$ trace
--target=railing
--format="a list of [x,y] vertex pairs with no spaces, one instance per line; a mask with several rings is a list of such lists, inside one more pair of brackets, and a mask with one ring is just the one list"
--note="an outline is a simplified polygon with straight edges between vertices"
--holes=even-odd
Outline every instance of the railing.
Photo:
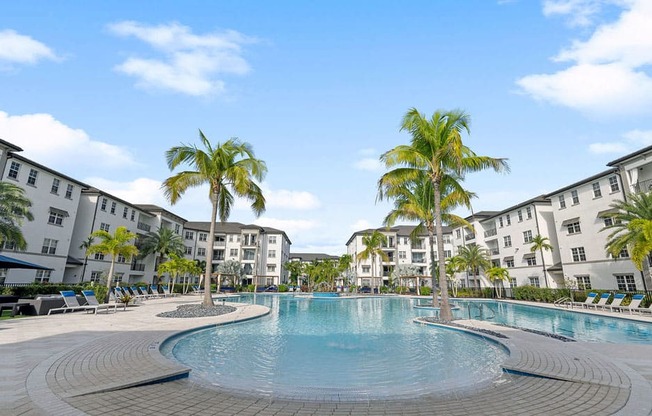
[[148,232],[151,230],[151,226],[147,224],[140,222],[138,222],[137,225],[137,229],[139,229]]
[[652,190],[652,179],[648,179],[650,180],[644,180],[632,185],[632,187],[635,193],[644,192],[648,192]]
[[493,248],[491,249],[490,250],[490,255],[499,255],[500,253],[499,249],[497,248]]
[[497,230],[495,229],[489,229],[484,232],[484,236],[485,238],[497,235]]
[[421,244],[423,243],[419,244],[413,244],[411,245],[411,249],[416,250],[425,250],[425,244]]
[[426,261],[425,257],[412,257],[412,263],[426,263]]
[[141,263],[133,263],[131,266],[130,270],[133,271],[137,271],[144,272],[145,268],[145,264]]
[[465,236],[465,240],[468,241],[475,239],[475,234],[468,234]]
[[224,241],[215,241],[214,243],[214,247],[224,247],[226,246],[226,242]]

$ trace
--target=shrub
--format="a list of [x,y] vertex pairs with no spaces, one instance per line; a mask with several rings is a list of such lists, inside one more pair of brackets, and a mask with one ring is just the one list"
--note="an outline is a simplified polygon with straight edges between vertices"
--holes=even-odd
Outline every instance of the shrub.
[[389,292],[389,288],[386,286],[381,286],[380,289],[380,293],[387,294]]
[[430,296],[432,293],[432,291],[430,287],[428,286],[421,286],[419,290],[421,295],[424,296]]
[[278,287],[278,292],[288,292],[289,289],[287,285],[283,284],[279,284]]
[[406,293],[410,291],[409,290],[407,287],[403,286],[397,286],[395,289],[395,293],[400,294]]
[[251,284],[249,284],[248,286],[247,284],[246,291],[249,292],[254,292],[255,290],[255,285]]

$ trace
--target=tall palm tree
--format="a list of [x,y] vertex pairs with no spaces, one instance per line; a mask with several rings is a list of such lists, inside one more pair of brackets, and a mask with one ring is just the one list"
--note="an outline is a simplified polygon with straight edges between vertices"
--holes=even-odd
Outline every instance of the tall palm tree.
[[550,287],[547,277],[545,263],[544,251],[552,251],[553,247],[550,243],[548,237],[543,237],[538,234],[532,238],[530,250],[532,253],[536,253],[537,251],[541,251],[542,260],[543,274],[546,287]]
[[472,245],[464,246],[459,248],[456,261],[456,266],[468,271],[470,270],[475,276],[481,271],[488,270],[491,266],[487,249],[474,244]]
[[257,217],[265,211],[265,199],[261,189],[254,180],[262,181],[267,171],[266,162],[256,159],[251,145],[236,138],[231,139],[213,146],[200,129],[199,134],[203,148],[184,144],[173,147],[166,152],[166,161],[171,171],[182,165],[189,165],[193,170],[180,172],[166,179],[162,186],[165,196],[174,205],[188,189],[208,184],[209,188],[209,196],[212,206],[210,229],[207,241],[208,250],[206,258],[205,285],[203,304],[207,306],[214,305],[210,290],[210,284],[212,271],[213,247],[216,222],[219,214],[219,219],[222,223],[228,219],[235,197],[241,197],[251,201],[251,208]]
[[284,263],[283,267],[290,273],[290,283],[295,285],[299,285],[299,278],[304,271],[305,268],[303,263],[300,261],[289,261]]
[[23,235],[21,230],[24,220],[33,221],[33,215],[30,210],[32,203],[25,195],[24,190],[18,186],[7,182],[0,182],[0,248],[4,242],[14,243],[16,248],[24,251],[27,247],[27,243]]
[[80,279],[80,282],[82,282],[85,274],[86,266],[87,268],[88,253],[88,249],[93,245],[94,241],[94,237],[90,235],[80,244],[79,249],[84,251],[85,255],[84,258],[84,262]]
[[159,265],[162,264],[166,257],[174,254],[178,256],[183,255],[184,249],[184,245],[182,237],[174,232],[172,229],[160,226],[156,232],[149,232],[142,241],[139,249],[141,259],[151,254],[157,255],[155,265],[155,269],[160,277]]
[[652,192],[628,195],[628,201],[615,201],[611,206],[613,211],[603,214],[602,218],[612,218],[612,224],[604,227],[601,231],[610,230],[605,248],[613,257],[618,257],[626,248],[632,261],[638,270],[643,272],[643,283],[646,288],[651,286],[652,280],[650,273],[649,260],[647,260],[652,252]]
[[177,277],[181,275],[189,272],[196,268],[196,264],[193,260],[185,258],[172,252],[169,256],[169,260],[159,265],[159,270],[163,273],[168,273],[169,277],[168,286],[168,293],[173,293]]
[[[376,278],[376,272],[375,267],[377,258],[385,262],[389,261],[388,255],[382,250],[382,246],[387,243],[387,238],[384,234],[377,230],[375,230],[371,233],[362,237],[362,243],[366,248],[356,256],[359,262],[371,259],[372,287]],[[378,292],[380,295],[380,284],[378,287]],[[382,283],[382,277],[380,279]]]
[[92,233],[91,236],[100,240],[99,243],[91,245],[87,250],[87,255],[98,253],[111,256],[111,261],[107,279],[107,293],[105,301],[108,301],[111,286],[114,276],[115,263],[118,256],[129,258],[138,254],[138,249],[133,243],[136,237],[136,234],[129,232],[125,226],[118,226],[113,235],[103,230],[98,230]]
[[500,267],[491,267],[485,271],[485,276],[492,282],[497,298],[500,298],[500,294],[498,288],[496,284],[498,282],[507,281],[509,278],[509,273],[508,269]]
[[[396,184],[389,180],[385,182],[385,174],[379,181],[378,199],[381,200],[385,198],[394,200],[394,207],[386,217],[384,221],[384,225],[391,226],[399,219],[418,222],[410,237],[414,242],[427,229],[430,249],[430,264],[434,265],[436,260],[435,249],[435,227],[434,204],[432,182],[423,171],[419,171],[413,180]],[[472,228],[472,225],[462,218],[449,212],[456,208],[462,206],[470,208],[472,199],[476,195],[462,188],[458,181],[453,176],[445,176],[441,182],[441,208],[442,224],[447,225],[457,225]],[[439,306],[437,285],[437,275],[435,267],[430,267],[433,304],[435,306]]]
[[[396,168],[384,175],[384,182],[395,185],[412,180],[422,171],[431,180],[433,191],[436,242],[438,258],[444,258],[441,206],[441,182],[446,175],[464,180],[465,174],[490,168],[496,171],[510,171],[505,159],[479,156],[462,142],[462,132],[469,132],[470,117],[462,111],[436,111],[430,119],[413,108],[404,115],[401,129],[409,132],[412,136],[410,145],[400,145],[384,153],[380,159],[387,168]],[[445,321],[451,320],[452,316],[448,296],[447,285],[441,285],[442,300],[440,318]],[[439,265],[439,280],[443,282],[446,278],[445,262],[441,261]]]

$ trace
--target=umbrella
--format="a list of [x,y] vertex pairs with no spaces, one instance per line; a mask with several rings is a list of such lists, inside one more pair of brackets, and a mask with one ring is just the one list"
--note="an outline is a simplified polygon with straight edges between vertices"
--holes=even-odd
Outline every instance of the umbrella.
[[25,269],[48,270],[54,270],[50,268],[42,266],[32,263],[2,255],[0,255],[0,268],[10,269],[11,268]]

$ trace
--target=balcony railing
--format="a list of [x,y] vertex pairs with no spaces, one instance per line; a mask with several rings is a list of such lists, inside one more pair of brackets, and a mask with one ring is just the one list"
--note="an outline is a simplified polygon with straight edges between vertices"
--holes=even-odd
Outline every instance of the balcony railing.
[[131,266],[131,271],[137,271],[144,272],[145,268],[145,264],[141,263],[132,263]]
[[150,232],[151,228],[151,226],[147,224],[140,222],[138,222],[137,225],[137,229],[142,230],[148,232]]
[[492,256],[495,255],[499,255],[500,253],[499,249],[497,248],[492,248],[491,250],[490,248],[490,253]]
[[465,240],[468,241],[475,239],[475,234],[471,233],[472,234],[468,234],[465,236]]
[[638,183],[632,185],[633,190],[635,193],[644,192],[650,192],[652,189],[652,179],[648,179],[650,180],[646,180],[638,181]]
[[425,250],[425,244],[423,243],[415,243],[411,245],[411,248],[414,250]]
[[495,229],[489,229],[484,232],[484,236],[485,238],[497,235],[497,230]]

